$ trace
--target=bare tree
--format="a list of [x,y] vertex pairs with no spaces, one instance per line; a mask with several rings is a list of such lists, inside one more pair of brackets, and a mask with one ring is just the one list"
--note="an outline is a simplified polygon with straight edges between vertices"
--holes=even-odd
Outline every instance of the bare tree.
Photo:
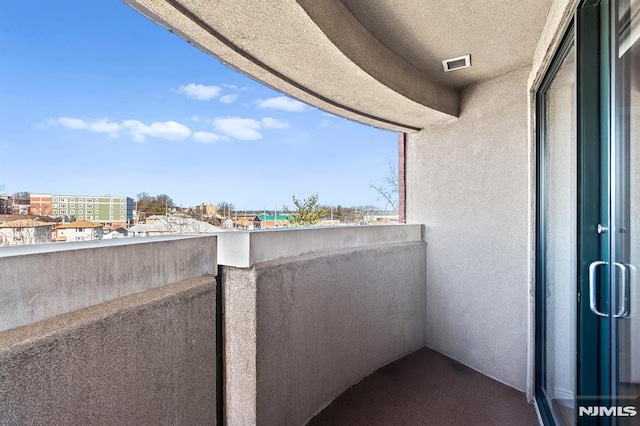
[[164,214],[174,207],[174,202],[168,195],[162,194],[155,196],[150,196],[147,192],[142,192],[137,195],[136,206],[139,214],[142,213],[146,216],[153,214],[159,215]]
[[235,208],[233,204],[226,202],[222,202],[218,203],[216,207],[219,215],[220,213],[223,217],[228,218],[232,218],[233,214],[232,212],[236,209]]
[[363,214],[362,221],[364,224],[369,224],[372,220],[372,215],[378,211],[378,207],[371,205],[366,205],[364,206],[358,207],[358,210],[362,210],[362,216]]
[[370,187],[378,193],[378,200],[383,199],[385,202],[385,206],[390,206],[394,213],[398,211],[399,184],[397,167],[392,162],[388,162],[388,174],[383,178],[382,183],[378,185],[370,184]]

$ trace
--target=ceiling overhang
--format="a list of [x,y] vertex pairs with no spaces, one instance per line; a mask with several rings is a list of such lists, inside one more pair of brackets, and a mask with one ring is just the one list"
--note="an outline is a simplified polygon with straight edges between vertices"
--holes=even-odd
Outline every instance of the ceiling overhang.
[[[228,66],[296,99],[331,113],[366,124],[394,131],[417,132],[427,124],[455,119],[459,108],[459,95],[457,91],[435,83],[406,63],[368,33],[338,0],[315,2],[277,2],[269,0],[219,0],[212,2],[197,0],[123,0],[143,14],[205,52],[218,58]],[[338,24],[330,22],[337,17],[341,20]]]
[[[519,68],[530,63],[545,22],[552,0],[538,0],[534,2],[496,2],[492,0],[401,0],[122,0],[148,17],[229,66],[279,91],[328,112],[370,125],[395,131],[413,132],[432,124],[454,120],[460,113],[460,93],[466,87]],[[445,73],[442,66],[442,60],[471,54],[472,67]]]

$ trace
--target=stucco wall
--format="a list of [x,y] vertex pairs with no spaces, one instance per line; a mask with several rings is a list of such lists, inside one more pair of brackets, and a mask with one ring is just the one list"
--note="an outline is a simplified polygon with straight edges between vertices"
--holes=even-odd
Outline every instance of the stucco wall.
[[216,274],[216,236],[199,237],[161,237],[89,242],[60,243],[45,245],[2,248],[0,258],[0,331],[24,325],[156,287],[208,274]]
[[425,223],[425,240],[427,244],[427,346],[520,390],[525,390],[527,380],[529,235],[528,215],[529,203],[528,101],[527,80],[530,69],[526,67],[467,88],[462,93],[461,115],[454,123],[425,129],[419,133],[408,135],[406,159],[407,207],[407,223]]
[[338,250],[260,263],[248,268],[222,267],[225,303],[226,403],[226,419],[230,425],[244,425],[249,421],[264,425],[303,424],[344,391],[378,368],[425,345],[425,244],[419,240],[405,243],[384,244]]
[[117,299],[40,322],[0,333],[0,425],[86,425],[90,424],[139,425],[210,425],[216,423],[215,314],[215,277],[205,276]]

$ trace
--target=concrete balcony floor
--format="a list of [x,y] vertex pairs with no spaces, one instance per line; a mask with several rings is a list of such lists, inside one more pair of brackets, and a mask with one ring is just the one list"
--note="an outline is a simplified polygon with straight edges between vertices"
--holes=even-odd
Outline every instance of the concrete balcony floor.
[[427,348],[423,348],[378,370],[341,395],[307,424],[312,426],[327,425],[489,425],[539,425],[533,405],[528,404],[524,394],[492,379],[441,354]]

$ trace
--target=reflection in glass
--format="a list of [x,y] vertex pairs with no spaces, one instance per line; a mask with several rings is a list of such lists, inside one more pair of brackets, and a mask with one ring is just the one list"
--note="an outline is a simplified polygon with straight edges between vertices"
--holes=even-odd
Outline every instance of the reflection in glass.
[[[618,404],[623,406],[634,405],[640,414],[640,315],[640,289],[638,285],[638,269],[640,262],[640,159],[640,0],[623,0],[618,2],[618,36],[616,77],[617,81],[617,103],[615,136],[613,153],[614,187],[613,231],[611,235],[611,251],[613,260],[617,266],[612,274],[612,284],[611,298],[618,302],[612,304],[612,315],[617,318],[612,324],[613,336],[617,336],[617,344],[612,345],[612,349],[618,353],[613,355],[614,389],[618,394]],[[638,418],[620,418],[620,425],[638,424]]]
[[575,76],[575,52],[572,46],[544,95],[544,135],[544,210],[545,266],[544,277],[546,293],[546,348],[545,369],[546,373],[544,389],[549,405],[560,424],[572,424],[574,416],[575,380],[576,256],[576,178],[577,174]]

